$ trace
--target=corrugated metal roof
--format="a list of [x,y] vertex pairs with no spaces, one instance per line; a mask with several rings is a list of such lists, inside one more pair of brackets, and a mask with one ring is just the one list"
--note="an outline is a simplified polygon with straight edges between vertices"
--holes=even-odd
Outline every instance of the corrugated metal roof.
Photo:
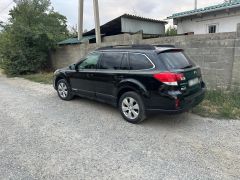
[[86,42],[92,39],[94,39],[97,37],[94,35],[90,35],[92,36],[85,36],[81,38],[83,39],[79,40],[77,39],[79,38],[70,38],[65,40],[58,43],[58,45],[62,45],[73,44],[78,44]]
[[227,2],[220,4],[212,6],[207,7],[194,10],[182,12],[173,14],[172,16],[168,17],[168,19],[171,19],[183,17],[190,16],[198,14],[208,13],[210,12],[222,10],[238,7],[240,7],[240,0],[232,0],[231,2]]
[[148,18],[134,15],[128,14],[123,14],[123,15],[119,17],[124,18],[126,18],[140,20],[152,22],[163,23],[167,24],[168,22],[160,20]]

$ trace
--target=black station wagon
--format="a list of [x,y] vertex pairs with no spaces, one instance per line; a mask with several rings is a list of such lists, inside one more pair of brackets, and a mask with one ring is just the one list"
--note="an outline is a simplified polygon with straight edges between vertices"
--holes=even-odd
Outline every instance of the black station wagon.
[[75,95],[100,101],[118,107],[124,119],[131,123],[139,123],[146,119],[146,115],[150,112],[179,113],[186,111],[202,102],[206,90],[205,83],[203,82],[200,68],[185,55],[182,49],[176,48],[174,46],[160,45],[130,45],[128,46],[113,46],[100,48],[92,52],[75,64],[63,69],[57,70],[54,74],[54,80],[53,84],[58,93],[59,97],[63,100],[71,100]]

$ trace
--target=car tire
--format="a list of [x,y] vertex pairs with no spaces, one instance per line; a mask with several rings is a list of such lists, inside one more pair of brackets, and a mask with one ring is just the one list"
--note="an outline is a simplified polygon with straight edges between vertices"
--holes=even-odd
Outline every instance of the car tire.
[[131,123],[136,124],[140,123],[146,119],[145,107],[143,102],[141,96],[135,92],[125,92],[120,98],[118,106],[122,116],[126,121]]
[[68,101],[72,100],[74,96],[73,95],[71,89],[69,85],[65,79],[62,79],[58,81],[57,84],[57,89],[58,95],[60,98],[61,99],[67,101]]

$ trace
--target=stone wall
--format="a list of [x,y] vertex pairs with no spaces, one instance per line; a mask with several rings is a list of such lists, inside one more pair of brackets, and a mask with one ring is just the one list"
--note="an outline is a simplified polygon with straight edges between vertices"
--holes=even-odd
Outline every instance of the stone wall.
[[[59,46],[56,50],[52,50],[50,53],[50,60],[54,69],[65,67],[76,62],[90,52],[100,47],[95,44],[90,44],[86,43],[84,44],[69,45]],[[101,46],[121,45],[132,44],[139,44],[142,39],[142,33],[138,33],[133,35],[125,34],[113,36],[104,37]]]
[[[187,55],[201,67],[204,79],[208,87],[214,89],[218,88],[225,89],[236,88],[240,88],[240,25],[238,25],[237,32],[200,35],[179,36],[169,37],[165,37],[149,39],[142,39],[142,34],[128,35],[125,34],[116,36],[109,37],[105,37],[101,46],[106,46],[122,44],[136,44],[140,43],[149,44],[172,44],[184,49]],[[55,69],[67,66],[70,64],[74,63],[89,52],[90,52],[97,48],[96,44],[87,44],[75,45],[68,45],[59,47],[57,50],[51,52],[51,60],[52,64]]]
[[237,31],[237,37],[235,41],[235,47],[234,56],[234,60],[232,72],[232,79],[231,88],[234,89],[240,89],[240,24],[238,24]]
[[183,48],[188,56],[194,61],[201,67],[204,79],[207,83],[208,87],[213,88],[222,88],[226,89],[230,87],[232,79],[232,70],[234,59],[235,42],[236,38],[236,33],[221,33],[217,34],[197,35],[182,36],[174,37],[166,37],[162,38],[150,39],[142,41],[142,42],[152,44],[173,44],[177,46],[175,47]]

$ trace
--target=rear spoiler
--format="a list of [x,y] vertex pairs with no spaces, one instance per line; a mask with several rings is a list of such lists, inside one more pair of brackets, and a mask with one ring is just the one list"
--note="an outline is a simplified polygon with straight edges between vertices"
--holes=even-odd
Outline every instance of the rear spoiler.
[[158,54],[168,52],[183,52],[184,50],[180,48],[157,48],[158,53],[157,51]]

